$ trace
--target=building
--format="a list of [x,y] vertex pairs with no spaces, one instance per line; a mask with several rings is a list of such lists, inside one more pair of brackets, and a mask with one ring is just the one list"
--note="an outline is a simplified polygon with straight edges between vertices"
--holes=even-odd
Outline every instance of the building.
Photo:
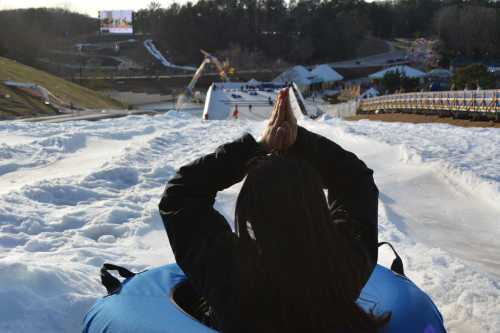
[[326,64],[317,65],[311,72],[315,77],[321,81],[321,90],[325,89],[329,89],[333,87],[337,82],[343,80],[343,76],[336,72],[333,68]]
[[425,78],[427,74],[426,73],[419,70],[406,65],[398,65],[400,66],[395,66],[387,68],[372,74],[368,76],[370,79],[382,79],[386,73],[393,72],[397,72],[409,78],[416,78],[420,79]]
[[272,81],[275,83],[282,84],[286,84],[294,82],[303,93],[307,93],[309,90],[312,83],[312,79],[315,78],[313,74],[303,66],[298,65],[289,69],[282,73]]
[[337,82],[343,80],[342,76],[326,64],[316,66],[311,72],[303,66],[298,65],[291,68],[281,74],[272,81],[281,84],[285,84],[293,82],[297,85],[301,92],[307,95],[312,91],[316,91],[330,88]]

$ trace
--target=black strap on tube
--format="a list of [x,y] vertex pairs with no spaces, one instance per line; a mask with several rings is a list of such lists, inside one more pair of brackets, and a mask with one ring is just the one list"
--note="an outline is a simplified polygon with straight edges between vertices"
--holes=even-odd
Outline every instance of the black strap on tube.
[[401,274],[399,275],[405,276],[404,272],[404,268],[403,263],[401,258],[396,251],[392,245],[393,244],[391,244],[387,242],[381,242],[378,244],[378,248],[379,247],[383,245],[388,245],[392,250],[396,258],[393,261],[391,265],[391,270],[396,273]]
[[104,263],[100,271],[101,281],[103,285],[106,289],[109,295],[115,293],[121,289],[122,284],[119,279],[113,276],[109,271],[117,271],[121,277],[126,278],[132,278],[136,274],[123,267],[107,263]]

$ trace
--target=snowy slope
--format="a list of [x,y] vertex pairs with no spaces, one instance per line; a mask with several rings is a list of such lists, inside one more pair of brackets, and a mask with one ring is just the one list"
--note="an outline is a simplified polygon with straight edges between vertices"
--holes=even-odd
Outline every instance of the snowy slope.
[[168,68],[173,68],[194,71],[196,70],[196,68],[189,66],[181,66],[175,65],[168,61],[161,53],[156,47],[153,41],[154,40],[149,39],[144,41],[144,45],[148,52],[154,57],[164,66]]
[[[172,112],[157,117],[137,116],[93,122],[50,124],[0,122],[0,284],[0,332],[78,332],[85,310],[105,292],[98,281],[98,269],[103,262],[114,262],[136,270],[173,261],[173,256],[157,211],[157,204],[165,183],[179,166],[248,131],[257,136],[265,123],[247,120],[203,122],[188,115]],[[450,332],[500,332],[500,270],[495,240],[500,237],[500,213],[499,194],[500,130],[463,129],[440,125],[385,124],[373,122],[350,123],[332,119],[323,119],[318,121],[304,121],[303,125],[332,139],[361,156],[374,171],[380,190],[380,239],[393,242],[403,257],[409,277],[431,295],[442,311]],[[232,219],[235,200],[240,184],[218,194],[216,205],[228,219]],[[379,262],[387,265],[393,257],[384,249]]]

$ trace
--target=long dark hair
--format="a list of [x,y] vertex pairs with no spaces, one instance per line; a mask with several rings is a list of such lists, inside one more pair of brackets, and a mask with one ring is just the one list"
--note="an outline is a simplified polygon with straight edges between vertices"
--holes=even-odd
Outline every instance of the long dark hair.
[[242,325],[247,326],[249,332],[374,332],[389,319],[378,318],[364,312],[355,302],[365,282],[362,272],[363,259],[354,253],[351,241],[333,226],[319,175],[306,161],[284,157],[274,156],[262,159],[250,168],[237,200],[235,221],[239,240],[240,300]]

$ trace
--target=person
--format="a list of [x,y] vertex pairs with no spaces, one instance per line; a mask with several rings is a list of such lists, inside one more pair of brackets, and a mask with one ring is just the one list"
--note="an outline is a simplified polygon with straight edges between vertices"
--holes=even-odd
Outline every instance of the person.
[[252,104],[249,104],[248,107],[249,112],[252,112]]
[[[378,190],[373,179],[373,172],[354,154],[345,150],[337,144],[298,125],[289,104],[286,89],[279,94],[270,119],[260,139],[256,141],[250,133],[219,147],[215,151],[181,167],[167,185],[159,205],[160,212],[175,258],[198,294],[208,302],[214,328],[226,333],[239,332],[375,332],[389,321],[390,313],[377,317],[370,313],[365,313],[355,302],[376,265],[378,253],[377,244]],[[245,179],[236,201],[234,233],[222,214],[213,207],[217,193]]]
[[232,115],[234,119],[238,119],[239,115],[238,105],[235,105]]

